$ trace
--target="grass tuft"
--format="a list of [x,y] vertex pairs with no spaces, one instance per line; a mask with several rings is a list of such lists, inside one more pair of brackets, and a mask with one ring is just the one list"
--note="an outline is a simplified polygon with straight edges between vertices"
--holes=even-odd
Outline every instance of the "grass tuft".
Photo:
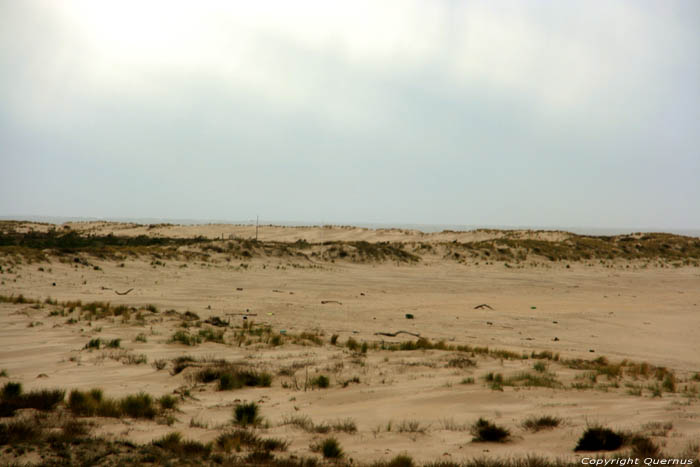
[[529,417],[522,422],[522,426],[527,430],[531,431],[536,432],[547,429],[553,429],[561,424],[561,419],[557,417],[545,415],[546,416],[533,416]]

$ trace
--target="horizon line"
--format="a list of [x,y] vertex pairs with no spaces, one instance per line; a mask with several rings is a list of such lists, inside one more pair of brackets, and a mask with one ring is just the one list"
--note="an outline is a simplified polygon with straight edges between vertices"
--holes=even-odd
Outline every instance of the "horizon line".
[[[301,227],[346,226],[375,230],[384,228],[417,230],[427,233],[433,233],[448,230],[466,231],[483,229],[504,230],[530,230],[561,231],[579,234],[589,234],[606,232],[611,235],[630,233],[670,233],[700,237],[700,228],[652,227],[598,227],[576,226],[548,226],[532,224],[528,225],[440,223],[394,222],[333,222],[295,221],[274,219],[260,221],[259,225],[286,227]],[[17,215],[0,215],[0,220],[9,221],[42,222],[52,224],[60,224],[68,222],[115,222],[143,224],[163,223],[177,225],[195,225],[218,224],[244,226],[256,224],[256,219],[242,220],[159,217],[82,216]]]

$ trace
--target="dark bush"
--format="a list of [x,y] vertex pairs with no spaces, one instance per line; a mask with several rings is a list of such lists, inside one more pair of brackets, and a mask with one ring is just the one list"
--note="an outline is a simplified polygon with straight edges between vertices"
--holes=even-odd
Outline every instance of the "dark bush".
[[610,429],[601,427],[590,427],[585,431],[580,439],[579,439],[574,451],[613,451],[618,449],[624,444],[624,436]]
[[557,417],[549,416],[533,416],[526,419],[523,423],[523,427],[528,430],[535,432],[546,429],[551,429],[557,427],[561,423],[561,419]]
[[237,404],[234,410],[234,419],[236,424],[244,426],[257,424],[260,420],[259,415],[259,409],[258,405],[254,402],[243,404]]
[[472,441],[481,442],[506,442],[510,437],[510,433],[507,429],[500,427],[489,421],[483,418],[479,418],[479,420],[472,425],[470,432],[473,436]]
[[326,439],[322,442],[320,446],[320,450],[324,458],[333,459],[343,458],[344,454],[339,442],[336,438],[331,437]]
[[310,383],[312,387],[324,388],[328,388],[330,384],[330,381],[328,377],[324,375],[319,375],[311,380]]

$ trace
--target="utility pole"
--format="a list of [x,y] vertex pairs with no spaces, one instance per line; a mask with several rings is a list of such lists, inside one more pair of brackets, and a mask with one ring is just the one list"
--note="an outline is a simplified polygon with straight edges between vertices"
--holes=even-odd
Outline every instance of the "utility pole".
[[258,234],[259,220],[259,216],[256,216],[256,234],[255,239],[257,243],[258,240]]

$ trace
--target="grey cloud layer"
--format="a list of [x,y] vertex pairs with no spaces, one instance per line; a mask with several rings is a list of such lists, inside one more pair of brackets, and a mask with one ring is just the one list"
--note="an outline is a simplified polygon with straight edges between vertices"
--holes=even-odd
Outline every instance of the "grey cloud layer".
[[[328,222],[390,222],[699,228],[700,224],[700,9],[695,2],[579,2],[401,3],[402,7],[343,6],[344,17],[326,9],[290,17],[207,2],[216,15],[173,3],[172,18],[164,2],[161,26],[157,10],[144,12],[130,37],[130,22],[88,9],[83,3],[17,2],[0,2],[0,151],[4,169],[0,175],[0,214],[17,214],[240,219],[260,214],[268,218]],[[141,14],[137,4],[123,3],[133,16]]]

